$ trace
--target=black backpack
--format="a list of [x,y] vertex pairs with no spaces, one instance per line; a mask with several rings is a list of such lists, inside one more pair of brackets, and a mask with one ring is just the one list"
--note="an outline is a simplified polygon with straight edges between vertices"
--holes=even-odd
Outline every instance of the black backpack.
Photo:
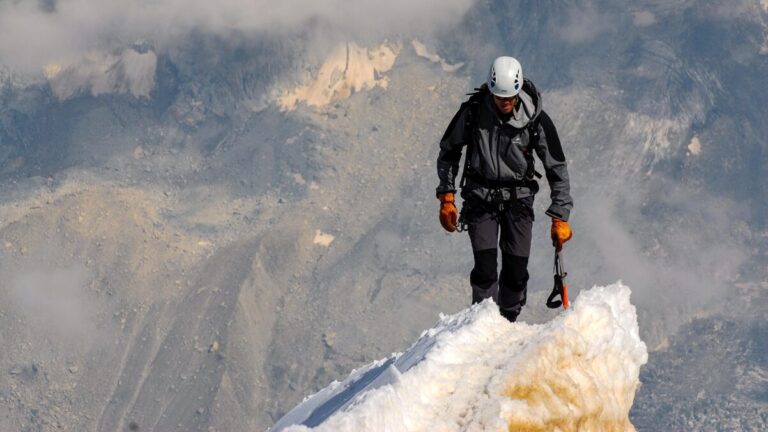
[[[524,181],[532,181],[536,178],[541,178],[542,174],[535,170],[535,162],[533,154],[533,149],[537,146],[539,138],[539,117],[537,116],[533,121],[529,122],[526,128],[529,132],[529,143],[524,153],[525,158],[527,162],[527,169]],[[465,130],[471,136],[476,124],[474,120],[477,116],[478,108],[480,104],[490,91],[486,83],[484,83],[479,87],[475,88],[473,93],[468,93],[469,99],[462,104],[460,110],[469,109],[466,119]],[[472,140],[467,140],[467,152],[465,158],[465,162],[460,183],[461,189],[465,186],[468,170],[470,166],[472,146],[470,145]],[[523,90],[534,99],[534,104],[538,103],[538,92],[532,82],[528,79],[524,79]],[[532,113],[526,113],[531,117]]]

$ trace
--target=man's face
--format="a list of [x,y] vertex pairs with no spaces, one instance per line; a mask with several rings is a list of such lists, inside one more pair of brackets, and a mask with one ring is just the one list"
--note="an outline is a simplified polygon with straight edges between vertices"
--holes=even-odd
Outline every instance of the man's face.
[[510,97],[508,98],[504,98],[494,95],[493,98],[495,104],[499,111],[504,114],[511,114],[515,106],[516,102],[517,96]]

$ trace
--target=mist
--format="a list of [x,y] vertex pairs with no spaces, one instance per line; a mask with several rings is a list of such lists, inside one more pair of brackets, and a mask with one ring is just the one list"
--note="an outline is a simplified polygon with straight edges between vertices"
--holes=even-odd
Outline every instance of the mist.
[[[759,1],[719,2],[540,1],[354,2],[331,1],[241,2],[0,0],[0,231],[6,248],[0,257],[3,336],[16,348],[0,358],[0,366],[45,370],[55,390],[17,375],[11,379],[28,389],[0,429],[19,430],[30,424],[30,406],[71,430],[117,430],[129,425],[184,425],[186,430],[262,430],[309,394],[370,361],[403,349],[442,313],[456,313],[470,306],[471,247],[466,234],[446,234],[439,225],[435,167],[439,139],[467,93],[485,80],[491,59],[499,55],[514,55],[542,93],[544,108],[556,124],[568,163],[575,205],[569,221],[575,234],[563,251],[572,300],[595,285],[631,285],[641,336],[651,351],[650,367],[665,346],[687,352],[674,338],[697,320],[754,320],[766,281],[766,130],[765,47],[768,11]],[[546,323],[562,312],[544,306],[553,284],[548,187],[543,179],[536,206],[528,301],[519,320],[529,323]],[[681,392],[698,401],[697,391],[664,364]],[[734,351],[722,353],[723,370],[744,371]],[[38,76],[7,85],[8,69]],[[53,399],[71,418],[44,407]],[[86,351],[78,348],[90,340],[102,341]],[[57,244],[54,260],[45,255]]]
[[43,332],[58,336],[58,338],[78,338],[86,335],[93,324],[91,308],[86,304],[87,294],[84,289],[86,274],[83,268],[77,266],[69,268],[57,268],[45,270],[41,264],[40,269],[21,273],[13,276],[9,292],[17,313],[29,320],[32,326]]
[[46,0],[0,1],[0,63],[22,72],[35,73],[50,63],[70,64],[89,52],[108,52],[142,40],[149,40],[161,51],[181,43],[192,32],[233,39],[250,39],[268,36],[287,36],[310,33],[311,39],[340,40],[376,40],[395,35],[423,35],[460,20],[474,0],[431,0],[415,2],[400,0],[381,2],[370,0],[359,1],[325,0],[256,1],[228,0],[213,2],[202,0],[168,0],[158,1],[136,0]]
[[[608,195],[597,191],[586,191],[578,196],[582,211],[575,216],[572,223],[577,236],[566,252],[569,259],[571,274],[581,290],[591,285],[620,280],[633,285],[633,302],[653,320],[640,322],[644,331],[669,332],[706,307],[720,304],[732,289],[749,257],[747,246],[750,237],[740,228],[743,224],[736,215],[734,203],[729,199],[703,195],[690,196],[692,192],[668,179],[662,186],[668,192],[660,196],[646,192],[638,193],[637,184],[627,184]],[[652,343],[657,335],[646,334]]]

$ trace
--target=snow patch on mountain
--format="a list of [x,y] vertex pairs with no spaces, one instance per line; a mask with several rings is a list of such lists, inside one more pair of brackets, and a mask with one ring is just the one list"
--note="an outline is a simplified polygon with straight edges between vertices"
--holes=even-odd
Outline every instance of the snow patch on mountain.
[[418,56],[425,58],[434,63],[440,64],[443,70],[447,72],[452,72],[462,67],[465,63],[450,64],[443,59],[443,58],[429,50],[427,46],[418,39],[411,40],[412,47]]
[[335,240],[335,236],[331,235],[332,234],[325,233],[320,230],[316,230],[313,242],[316,245],[327,247]]
[[625,127],[626,134],[642,137],[642,142],[640,143],[642,150],[640,154],[645,155],[646,158],[650,156],[650,160],[645,161],[648,172],[650,172],[656,164],[669,156],[672,152],[676,151],[676,146],[680,144],[678,139],[687,129],[688,123],[680,119],[674,118],[669,119],[659,118],[655,118],[639,113],[629,113],[627,116],[627,123]]
[[118,54],[108,54],[92,52],[84,56],[77,61],[69,64],[51,63],[44,67],[43,71],[54,93],[59,100],[65,100],[86,92],[94,96],[111,93],[128,94],[138,97],[149,97],[151,92],[155,85],[155,75],[157,64],[157,56],[153,51],[141,52],[128,48]]
[[691,140],[691,141],[687,147],[690,154],[697,156],[701,154],[701,144],[700,140],[698,136],[694,136]]
[[444,316],[435,327],[424,332],[415,344],[409,349],[355,371],[343,383],[336,382],[307,399],[275,424],[271,431],[418,431],[451,430],[496,431],[519,430],[537,431],[560,430],[635,430],[628,417],[639,382],[639,369],[648,359],[646,344],[639,338],[636,310],[630,302],[630,289],[620,282],[607,287],[596,287],[581,293],[571,308],[547,324],[510,323],[500,316],[494,303],[487,301],[451,316]]
[[303,84],[278,96],[276,100],[278,106],[285,111],[293,110],[301,103],[312,106],[325,106],[337,100],[348,98],[355,92],[371,89],[375,87],[387,88],[390,80],[383,74],[391,69],[401,50],[400,44],[386,42],[375,48],[365,48],[353,43],[347,43],[336,47],[326,59],[319,69],[316,75],[307,78]]

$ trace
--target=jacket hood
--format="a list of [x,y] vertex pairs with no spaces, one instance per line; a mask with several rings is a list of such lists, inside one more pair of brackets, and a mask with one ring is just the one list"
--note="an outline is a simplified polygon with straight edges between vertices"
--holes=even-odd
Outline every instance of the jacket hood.
[[[525,128],[530,122],[535,120],[540,114],[542,110],[542,103],[541,96],[539,92],[530,80],[525,79],[523,87],[518,94],[520,102],[513,112],[507,123],[516,128]],[[491,109],[496,113],[492,94],[489,93],[486,99],[486,103],[490,104]]]

